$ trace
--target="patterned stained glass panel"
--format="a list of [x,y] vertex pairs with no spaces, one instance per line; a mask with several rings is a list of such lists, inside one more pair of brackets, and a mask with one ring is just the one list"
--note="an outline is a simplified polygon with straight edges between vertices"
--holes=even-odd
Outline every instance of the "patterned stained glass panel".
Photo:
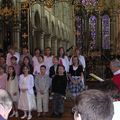
[[83,35],[84,25],[84,21],[82,17],[78,16],[76,16],[75,20],[76,34],[76,44],[77,46],[82,48],[83,46]]
[[89,22],[89,28],[91,40],[90,38],[90,49],[95,49],[96,47],[96,39],[97,29],[96,31],[97,25],[97,20],[96,16],[92,15],[91,17],[90,15]]
[[95,6],[97,2],[97,0],[82,0],[82,4],[85,6],[91,6],[91,5]]
[[102,18],[102,49],[110,49],[110,17],[107,15],[103,15]]

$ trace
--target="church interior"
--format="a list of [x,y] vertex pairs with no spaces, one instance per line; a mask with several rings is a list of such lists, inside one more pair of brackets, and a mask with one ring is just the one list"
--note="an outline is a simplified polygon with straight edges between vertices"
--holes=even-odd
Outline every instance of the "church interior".
[[[110,62],[114,59],[120,61],[120,0],[0,0],[0,56],[3,51],[5,55],[8,53],[10,47],[13,46],[17,52],[21,53],[23,47],[27,46],[31,55],[34,55],[35,48],[39,48],[41,53],[44,54],[45,49],[50,48],[52,55],[57,56],[59,48],[64,48],[65,53],[69,60],[71,59],[73,52],[77,48],[79,48],[82,55],[84,56],[86,64],[85,66],[85,70],[83,71],[85,79],[85,89],[98,89],[110,92],[111,96],[115,97],[116,99],[120,99],[120,95],[116,89],[116,86],[112,83],[111,79],[113,74],[109,67]],[[71,105],[71,96],[67,92],[67,99],[65,103],[66,108],[65,109],[65,114],[62,120],[73,120],[73,115],[71,114],[71,110],[73,103]],[[56,118],[52,118],[46,117],[44,120],[56,120]],[[16,118],[9,118],[9,120],[16,120]],[[34,117],[33,120],[39,120]],[[100,82],[102,78],[103,82]],[[50,106],[51,109],[51,103]],[[44,118],[38,118],[42,119]]]

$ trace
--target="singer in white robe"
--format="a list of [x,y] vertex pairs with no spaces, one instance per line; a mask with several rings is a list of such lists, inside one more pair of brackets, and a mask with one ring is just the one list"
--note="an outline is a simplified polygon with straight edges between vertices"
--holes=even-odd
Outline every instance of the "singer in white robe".
[[[18,109],[23,110],[27,110],[31,111],[32,109],[36,109],[36,105],[34,91],[33,92],[34,83],[34,79],[32,75],[30,74],[29,74],[26,76],[25,77],[23,73],[22,75],[20,75],[19,85],[20,91],[20,95],[18,105]],[[26,89],[26,91],[23,91],[23,89]]]

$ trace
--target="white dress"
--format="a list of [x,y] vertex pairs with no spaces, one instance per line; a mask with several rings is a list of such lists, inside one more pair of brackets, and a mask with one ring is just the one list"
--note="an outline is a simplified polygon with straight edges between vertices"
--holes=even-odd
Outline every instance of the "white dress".
[[[14,79],[9,78],[9,80],[7,82],[6,88],[9,93],[11,95],[13,102],[18,102],[19,90],[18,90],[18,79],[16,75]],[[16,93],[16,94],[15,93]],[[15,95],[14,94],[15,94]]]
[[[36,105],[34,92],[33,89],[34,83],[34,79],[32,75],[30,73],[28,76],[24,76],[23,74],[21,75],[20,76],[19,85],[20,91],[20,95],[18,105],[18,109],[23,110],[27,110],[32,111],[30,110],[36,109]],[[21,89],[29,89],[24,92],[21,91]]]

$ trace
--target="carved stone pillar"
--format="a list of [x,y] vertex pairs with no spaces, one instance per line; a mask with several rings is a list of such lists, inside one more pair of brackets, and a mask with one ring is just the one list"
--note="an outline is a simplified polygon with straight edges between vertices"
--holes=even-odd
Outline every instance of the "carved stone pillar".
[[52,53],[53,55],[57,55],[57,38],[56,37],[52,37],[51,39],[51,43]]
[[57,41],[57,47],[59,50],[59,47],[62,47],[62,41],[63,40],[59,39]]
[[40,47],[43,52],[44,49],[44,32],[42,32],[40,36]]
[[45,34],[44,39],[44,48],[49,47],[51,47],[51,34]]
[[18,50],[22,49],[20,47],[20,29],[18,28],[14,28],[13,35],[13,44],[17,50]]

